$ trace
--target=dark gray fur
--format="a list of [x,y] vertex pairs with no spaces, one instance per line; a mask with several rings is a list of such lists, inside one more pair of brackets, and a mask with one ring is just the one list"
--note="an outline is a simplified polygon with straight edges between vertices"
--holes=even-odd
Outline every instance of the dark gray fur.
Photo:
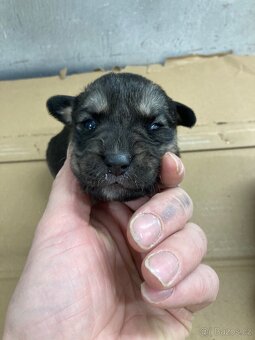
[[[84,190],[96,199],[108,201],[113,200],[125,201],[152,194],[158,190],[158,179],[161,158],[165,152],[170,151],[179,154],[177,143],[176,131],[177,125],[183,125],[189,127],[195,125],[196,119],[193,111],[186,106],[170,99],[161,87],[141,76],[127,73],[110,73],[99,78],[92,83],[80,94],[76,97],[64,96],[55,96],[50,98],[47,103],[48,110],[56,118],[65,124],[64,128],[57,136],[53,137],[49,143],[47,151],[47,160],[51,172],[55,176],[65,161],[68,144],[71,143],[71,168]],[[125,159],[125,163],[109,163],[113,159],[118,161]]]

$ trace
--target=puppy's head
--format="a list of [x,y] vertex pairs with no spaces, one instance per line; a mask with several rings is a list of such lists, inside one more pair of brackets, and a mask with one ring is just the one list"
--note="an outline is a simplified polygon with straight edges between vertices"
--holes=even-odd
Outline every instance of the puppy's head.
[[178,154],[176,131],[177,125],[192,127],[196,121],[194,113],[191,109],[184,105],[171,100],[161,88],[142,76],[125,73],[116,74],[111,73],[101,77],[92,83],[80,94],[76,97],[64,96],[55,96],[49,99],[47,103],[48,109],[53,116],[65,124],[71,127],[71,133],[70,142],[72,146],[71,167],[85,191],[100,200],[130,200],[156,191],[161,159],[166,150]]

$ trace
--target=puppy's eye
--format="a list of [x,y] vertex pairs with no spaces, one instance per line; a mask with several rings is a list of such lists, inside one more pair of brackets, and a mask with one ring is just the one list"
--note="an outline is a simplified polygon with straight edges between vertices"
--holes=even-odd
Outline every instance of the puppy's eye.
[[82,124],[84,128],[91,131],[96,129],[97,125],[96,121],[92,119],[88,119],[86,120],[82,123]]
[[150,124],[149,125],[148,127],[150,131],[152,131],[160,129],[162,126],[163,128],[163,124],[159,122],[156,123],[154,122]]

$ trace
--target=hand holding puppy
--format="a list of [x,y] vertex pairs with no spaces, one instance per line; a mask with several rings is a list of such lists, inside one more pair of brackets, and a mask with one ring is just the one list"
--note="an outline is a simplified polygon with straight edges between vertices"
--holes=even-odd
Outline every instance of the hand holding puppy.
[[166,154],[163,158],[161,170],[161,179],[165,189],[151,198],[142,198],[127,203],[107,202],[91,205],[89,197],[81,190],[67,160],[55,180],[46,210],[38,225],[30,252],[24,269],[9,306],[5,328],[4,339],[135,339],[183,339],[189,334],[193,313],[215,300],[218,290],[218,277],[210,267],[200,264],[206,250],[206,238],[202,230],[196,225],[188,222],[192,214],[192,202],[186,192],[177,186],[184,176],[184,169],[180,159],[172,154]]

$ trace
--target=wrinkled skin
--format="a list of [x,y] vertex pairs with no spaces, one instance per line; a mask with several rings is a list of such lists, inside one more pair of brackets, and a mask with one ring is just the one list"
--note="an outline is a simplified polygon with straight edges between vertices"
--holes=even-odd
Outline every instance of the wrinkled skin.
[[[165,189],[177,186],[185,174],[181,161],[166,154],[163,160],[161,174],[164,189],[158,194],[150,199],[144,198],[128,203],[110,202],[91,206],[88,196],[83,193],[71,171],[67,161],[55,180],[46,210],[37,227],[31,249],[24,269],[9,306],[5,327],[4,339],[55,339],[184,339],[190,332],[193,313],[215,300],[218,290],[218,279],[216,273],[209,267],[200,263],[206,251],[206,237],[198,226],[187,222],[192,214],[192,202],[186,193],[180,188]],[[146,257],[163,250],[173,252],[179,261],[179,272],[166,287],[158,279],[146,266]],[[134,239],[130,221],[144,213],[158,215],[164,223],[162,236],[153,244],[146,243],[140,234],[142,240]],[[157,268],[168,266],[163,258]]]

